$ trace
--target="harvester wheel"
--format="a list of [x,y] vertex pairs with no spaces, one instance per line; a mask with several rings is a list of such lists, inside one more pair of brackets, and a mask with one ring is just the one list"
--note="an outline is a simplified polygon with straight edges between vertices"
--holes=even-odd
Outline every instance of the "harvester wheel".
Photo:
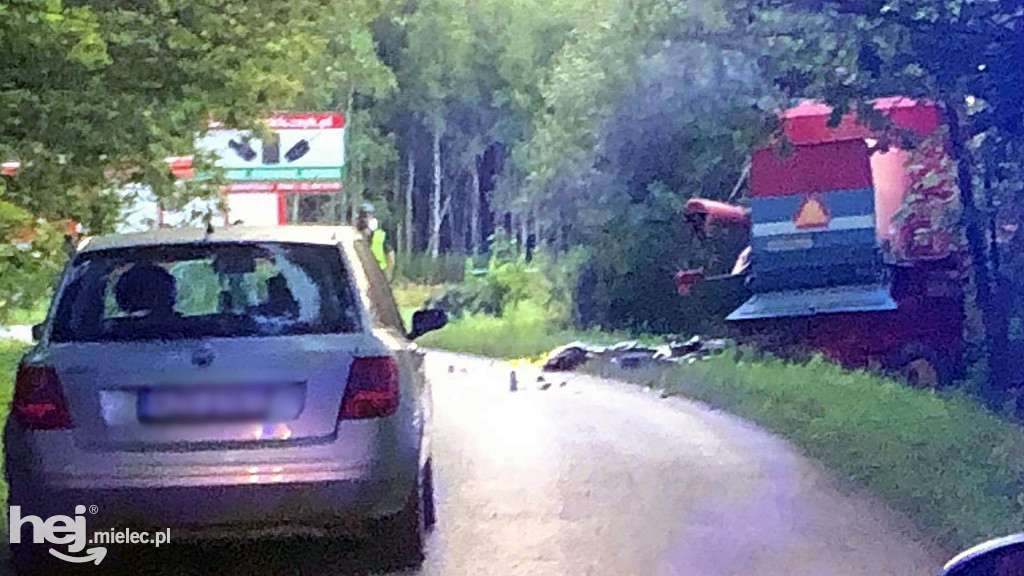
[[939,354],[933,348],[917,343],[906,346],[902,351],[897,366],[900,375],[910,386],[921,388],[934,388],[942,386],[948,383],[949,375]]

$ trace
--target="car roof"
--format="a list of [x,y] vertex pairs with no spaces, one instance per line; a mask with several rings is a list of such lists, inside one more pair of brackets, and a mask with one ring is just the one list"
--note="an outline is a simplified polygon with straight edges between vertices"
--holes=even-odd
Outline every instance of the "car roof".
[[255,242],[277,242],[333,245],[343,242],[351,242],[358,237],[354,227],[339,225],[295,225],[273,226],[239,226],[214,228],[212,234],[207,234],[206,229],[195,227],[163,228],[135,233],[102,235],[84,238],[78,245],[78,252],[89,252],[101,250],[151,246],[198,243]]

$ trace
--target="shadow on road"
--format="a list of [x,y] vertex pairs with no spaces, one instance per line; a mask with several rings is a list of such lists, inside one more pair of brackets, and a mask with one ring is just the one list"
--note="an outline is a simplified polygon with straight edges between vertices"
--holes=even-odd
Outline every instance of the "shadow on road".
[[[299,575],[306,576],[376,576],[386,574],[390,576],[412,576],[417,570],[397,566],[389,558],[387,550],[374,549],[365,542],[350,540],[315,540],[294,538],[259,542],[231,542],[196,545],[173,544],[159,548],[139,547],[120,547],[107,549],[111,552],[100,566],[74,567],[69,565],[66,574],[142,576],[192,576],[196,574],[234,576],[272,575],[277,576]],[[14,573],[8,566],[3,576]]]
[[[391,560],[387,551],[353,540],[315,540],[295,538],[262,542],[246,542],[211,544],[196,546],[174,545],[157,549],[136,549],[116,560],[104,573],[172,576],[202,574],[216,574],[246,576],[258,574],[318,576],[348,575],[357,576],[392,573],[403,568]],[[413,574],[407,570],[398,574]]]

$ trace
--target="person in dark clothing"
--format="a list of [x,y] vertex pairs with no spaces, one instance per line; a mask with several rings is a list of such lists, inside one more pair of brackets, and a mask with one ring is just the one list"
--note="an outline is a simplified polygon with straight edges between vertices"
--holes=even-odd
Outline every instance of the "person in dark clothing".
[[150,263],[140,263],[123,273],[115,288],[115,299],[119,307],[131,317],[143,317],[153,319],[167,319],[175,316],[174,307],[176,300],[176,281],[170,273],[160,266]]
[[299,305],[288,286],[286,278],[282,274],[277,274],[269,279],[267,283],[268,297],[267,301],[257,308],[257,313],[268,316],[294,318],[298,316],[299,312]]

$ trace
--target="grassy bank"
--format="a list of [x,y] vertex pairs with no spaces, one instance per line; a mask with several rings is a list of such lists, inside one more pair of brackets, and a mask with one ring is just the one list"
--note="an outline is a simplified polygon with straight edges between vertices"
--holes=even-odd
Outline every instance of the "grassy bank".
[[29,308],[22,308],[10,310],[7,316],[6,325],[30,324],[34,324],[42,322],[46,316],[47,309],[50,303],[48,298],[42,299],[33,306]]
[[[609,344],[631,338],[629,334],[596,331],[575,331],[559,329],[545,310],[533,301],[523,301],[499,318],[481,314],[468,315],[452,319],[444,329],[423,336],[419,342],[427,347],[505,359],[529,358],[534,359],[542,356],[555,347],[578,340],[596,344]],[[413,312],[428,299],[443,292],[444,287],[408,284],[395,287],[396,300],[408,325]]]
[[[0,428],[2,428],[7,414],[7,408],[10,401],[13,388],[13,381],[17,364],[26,348],[25,344],[11,340],[0,339]],[[2,521],[0,528],[0,534],[6,535],[7,529],[7,511],[5,506],[0,517]],[[7,488],[6,483],[0,479],[0,502],[6,502]],[[0,443],[0,449],[2,449],[2,443]]]
[[595,332],[577,332],[554,329],[541,308],[526,302],[499,318],[483,315],[473,315],[453,320],[446,328],[423,337],[422,342],[424,346],[499,358],[536,358],[558,346],[576,340],[583,340],[596,343],[608,343],[626,336]]
[[819,359],[800,365],[777,360],[737,361],[730,355],[688,365],[624,371],[607,366],[588,368],[608,375],[703,401],[754,422],[786,438],[839,475],[877,495],[914,520],[926,532],[951,549],[961,549],[987,538],[1019,531],[1024,524],[1024,432],[1020,426],[982,408],[973,400],[918,390],[872,374],[847,371]]

